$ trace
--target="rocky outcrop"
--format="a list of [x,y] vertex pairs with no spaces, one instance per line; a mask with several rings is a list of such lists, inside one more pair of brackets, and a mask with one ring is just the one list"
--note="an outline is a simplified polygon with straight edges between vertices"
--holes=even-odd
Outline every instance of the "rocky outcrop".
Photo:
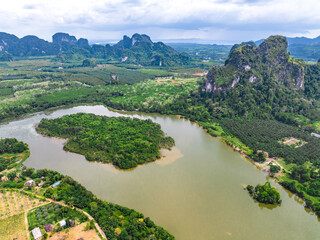
[[83,38],[80,38],[77,42],[77,46],[81,48],[86,48],[90,47],[89,44],[88,40]]
[[65,51],[75,47],[86,48],[90,47],[87,39],[81,39],[77,40],[74,36],[70,36],[69,34],[65,33],[57,33],[52,36],[53,42],[49,42],[32,35],[26,36],[20,39],[14,35],[5,33],[0,33],[0,52],[5,52],[10,54],[14,56],[40,56],[55,55],[62,51]]
[[264,80],[276,81],[287,87],[301,89],[304,87],[304,70],[303,63],[290,57],[287,48],[288,44],[286,38],[281,36],[271,36],[257,47],[253,44],[240,44],[231,51],[224,67],[220,68],[212,67],[208,73],[206,82],[202,89],[203,92],[212,93],[230,89],[236,86],[240,82],[252,84]]
[[53,44],[62,44],[67,43],[73,45],[75,45],[77,42],[77,40],[75,36],[72,36],[67,33],[63,33],[59,32],[60,33],[57,33],[52,36]]
[[144,34],[139,34],[135,33],[132,37],[124,36],[123,39],[113,46],[113,51],[118,58],[123,62],[130,63],[145,65],[159,66],[182,65],[190,63],[190,58],[187,54],[178,52],[172,48],[161,42],[153,42],[149,36]]

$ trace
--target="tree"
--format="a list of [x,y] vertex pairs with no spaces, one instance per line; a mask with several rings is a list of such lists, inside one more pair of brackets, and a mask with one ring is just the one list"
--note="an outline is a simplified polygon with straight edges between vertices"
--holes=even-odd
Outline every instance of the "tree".
[[7,176],[10,181],[13,181],[15,179],[16,175],[16,171],[15,171],[8,173]]
[[270,173],[273,175],[278,172],[279,172],[281,168],[279,167],[281,166],[271,164],[270,167]]
[[88,59],[84,59],[82,63],[83,68],[84,67],[88,67],[91,66],[91,61]]

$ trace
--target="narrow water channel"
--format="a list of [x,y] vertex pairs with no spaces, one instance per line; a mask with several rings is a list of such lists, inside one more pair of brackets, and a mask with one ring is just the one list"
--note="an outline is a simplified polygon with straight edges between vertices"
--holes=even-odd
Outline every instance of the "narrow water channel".
[[[29,144],[32,156],[24,163],[28,167],[33,167],[37,169],[46,168],[58,171],[72,177],[102,199],[135,209],[150,217],[157,224],[165,228],[179,240],[221,240],[225,239],[246,240],[267,240],[271,239],[292,240],[311,240],[320,239],[320,223],[316,217],[307,213],[295,197],[289,194],[277,185],[283,201],[281,206],[271,209],[265,207],[253,201],[243,188],[243,184],[255,185],[266,181],[266,175],[239,154],[216,138],[211,137],[196,125],[174,116],[165,116],[157,114],[129,113],[122,113],[111,111],[102,106],[81,106],[44,113],[40,113],[0,125],[0,137],[14,137]],[[141,166],[131,171],[119,171],[109,164],[104,164],[86,161],[83,156],[63,151],[63,144],[64,140],[44,137],[36,133],[34,126],[43,118],[56,118],[61,116],[80,112],[93,113],[100,115],[137,117],[143,119],[150,119],[160,124],[165,133],[176,140],[176,148],[165,159]]]

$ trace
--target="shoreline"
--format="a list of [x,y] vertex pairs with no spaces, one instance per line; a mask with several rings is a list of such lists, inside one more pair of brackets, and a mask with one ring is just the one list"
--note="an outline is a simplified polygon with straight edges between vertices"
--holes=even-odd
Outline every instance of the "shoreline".
[[[62,109],[67,109],[75,107],[84,106],[101,106],[105,107],[109,110],[114,112],[126,114],[135,114],[139,113],[144,114],[160,114],[164,116],[172,116],[180,119],[188,121],[195,124],[199,127],[205,130],[197,121],[193,122],[186,118],[181,115],[170,114],[164,114],[152,112],[153,113],[147,113],[140,111],[131,111],[115,109],[104,104],[100,102],[95,102],[93,103],[77,103],[68,105],[58,106],[42,110],[42,111],[35,112],[23,114],[16,118],[5,119],[0,122],[0,124],[7,124],[12,121],[17,121],[30,116],[30,117],[37,114],[56,111]],[[204,131],[212,137],[215,137],[233,149],[233,150],[238,152],[243,157],[257,167],[258,170],[263,171],[263,167],[248,156],[247,154],[240,150],[240,148],[235,146],[228,143],[220,136],[214,136],[206,131]],[[114,170],[118,172],[125,171],[131,171],[139,167],[149,163],[155,163],[163,158],[163,157],[154,161],[145,163],[137,166],[137,167],[130,169],[119,169],[115,167],[112,163],[108,163],[105,165],[110,165]],[[296,194],[285,188],[279,184],[279,180],[274,177],[268,176],[275,183],[287,192],[293,195],[301,200],[301,202],[305,203],[305,200],[301,198]],[[311,209],[307,208],[303,205],[307,213],[311,213],[312,215],[316,215]],[[317,216],[319,222],[320,217]]]

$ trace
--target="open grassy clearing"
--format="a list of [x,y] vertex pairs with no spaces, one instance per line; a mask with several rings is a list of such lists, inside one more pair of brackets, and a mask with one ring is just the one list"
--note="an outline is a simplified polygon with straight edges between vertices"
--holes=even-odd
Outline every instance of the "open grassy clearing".
[[22,214],[12,216],[4,219],[0,219],[0,240],[11,240],[15,239],[20,240],[26,240],[27,238],[26,233],[25,222],[24,213],[20,213]]
[[[29,152],[23,152],[25,153],[15,154],[4,154],[0,155],[0,173],[3,174],[8,173],[6,172],[11,171],[11,169],[19,164],[20,164],[29,156]],[[1,181],[1,177],[0,179]],[[4,169],[6,170],[3,170]]]

